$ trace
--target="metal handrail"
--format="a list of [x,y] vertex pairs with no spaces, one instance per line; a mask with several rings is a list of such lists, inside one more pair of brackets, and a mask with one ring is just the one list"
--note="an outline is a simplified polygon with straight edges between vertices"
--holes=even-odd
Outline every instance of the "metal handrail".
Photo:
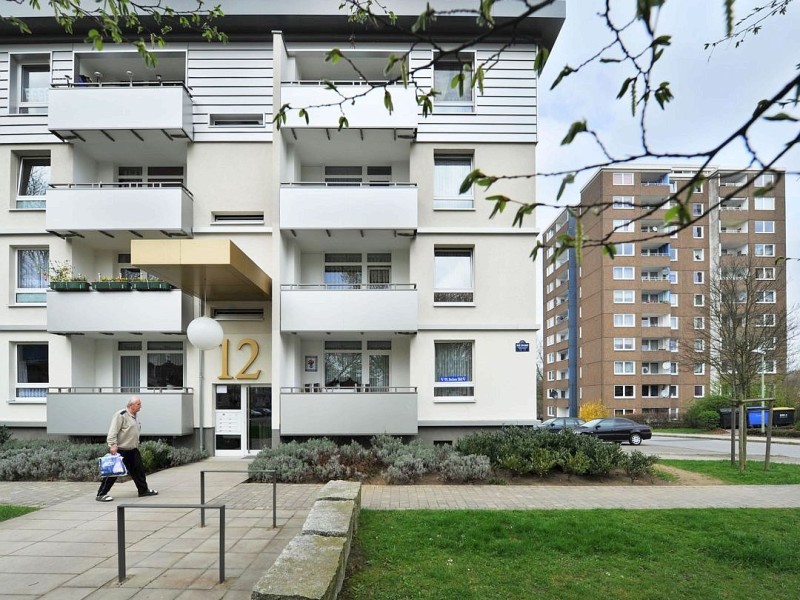
[[[393,83],[389,80],[323,80],[312,79],[314,80],[292,80],[282,81],[280,85],[293,85],[312,86],[329,87],[331,83],[336,86],[384,86]],[[395,82],[394,85],[401,86],[402,82]]]
[[184,81],[154,81],[146,80],[134,81],[130,80],[124,81],[100,81],[96,82],[82,81],[74,81],[67,80],[67,83],[52,83],[50,87],[55,89],[62,88],[77,89],[102,88],[106,87],[113,88],[136,87],[181,87],[189,93],[189,90]]
[[416,283],[387,283],[383,284],[369,283],[355,284],[357,283],[342,283],[340,284],[281,284],[281,291],[290,290],[313,290],[317,291],[334,290],[366,290],[370,291],[383,290],[416,290]]
[[114,182],[66,183],[54,183],[48,184],[48,188],[53,189],[113,189],[166,188],[181,188],[193,201],[193,194],[183,183],[177,182]]
[[391,181],[381,182],[377,181],[355,182],[337,182],[315,181],[307,181],[305,182],[285,182],[281,183],[281,187],[369,187],[417,187],[417,184],[413,182],[397,182]]
[[280,388],[281,393],[351,393],[355,392],[370,393],[417,393],[417,386],[372,386],[366,384],[351,386],[340,387],[332,386],[324,386],[312,384],[306,384],[302,386],[286,386]]
[[188,509],[192,509],[199,508],[204,511],[207,508],[220,510],[219,563],[219,583],[225,582],[225,558],[224,554],[225,544],[225,504],[219,504],[210,505],[202,504],[151,504],[121,504],[117,506],[117,534],[118,556],[118,580],[121,584],[126,576],[125,537],[125,508],[163,509],[175,508]]
[[[245,471],[237,470],[200,470],[200,503],[205,506],[205,473],[212,473],[216,472],[223,473],[242,473],[246,474],[255,473],[272,473],[272,512],[273,528],[277,528],[277,512],[276,508],[277,492],[277,471],[272,469],[266,469],[262,470]],[[205,509],[201,507],[201,527],[205,527]]]
[[48,393],[76,394],[81,393],[90,393],[109,394],[113,393],[124,394],[155,394],[170,393],[193,394],[193,388],[187,387],[176,388],[160,387],[138,387],[86,386],[71,387],[67,386],[62,387],[56,386],[54,387],[48,387]]

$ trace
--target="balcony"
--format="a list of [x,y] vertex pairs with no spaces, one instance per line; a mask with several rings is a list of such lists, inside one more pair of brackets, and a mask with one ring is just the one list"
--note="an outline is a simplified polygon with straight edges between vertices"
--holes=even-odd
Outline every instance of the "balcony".
[[[343,110],[350,128],[376,129],[381,128],[401,130],[405,129],[416,130],[418,123],[418,110],[414,89],[410,87],[406,88],[401,85],[390,85],[386,87],[372,87],[360,81],[334,81],[337,90],[329,89],[327,81],[317,80],[282,82],[281,89],[281,102],[292,107],[286,114],[287,120],[283,127],[289,129],[339,129]],[[393,109],[391,114],[384,104],[385,90],[390,93]],[[308,110],[308,122],[298,114],[300,108],[315,107]],[[370,85],[377,84],[371,80]]]
[[79,234],[104,239],[121,236],[128,240],[133,236],[140,238],[191,237],[193,217],[193,198],[191,193],[182,185],[149,183],[145,184],[111,183],[93,183],[89,184],[53,184],[47,192],[45,225],[47,230],[62,237],[71,237]]
[[301,388],[281,388],[281,435],[328,436],[373,435],[384,433],[395,435],[413,435],[417,433],[417,389],[412,387],[404,388],[390,387],[381,392],[359,392],[352,389],[344,389],[315,392],[306,392]]
[[47,332],[62,334],[78,333],[95,337],[116,333],[137,332],[137,334],[158,333],[182,334],[192,318],[191,299],[178,289],[167,291],[58,291],[48,290],[47,295]]
[[322,332],[326,331],[347,332],[416,332],[418,328],[418,293],[415,284],[405,284],[329,286],[321,285],[284,285],[281,290],[281,330],[285,332]]
[[389,183],[338,184],[310,183],[282,184],[280,194],[280,228],[287,230],[315,229],[320,230],[361,230],[365,229],[404,230],[416,230],[418,223],[418,193],[415,184]]
[[139,390],[124,388],[81,387],[77,388],[50,388],[47,397],[47,434],[86,436],[107,436],[110,415],[121,407],[125,406],[132,393],[136,393],[142,400],[148,411],[147,425],[143,433],[148,436],[180,436],[191,434],[193,430],[193,392],[191,388],[153,390],[146,388]]
[[96,140],[120,142],[145,141],[145,135],[168,141],[193,139],[192,102],[190,94],[181,82],[106,82],[100,83],[55,86],[49,91],[48,107],[48,129],[63,140],[90,144]]

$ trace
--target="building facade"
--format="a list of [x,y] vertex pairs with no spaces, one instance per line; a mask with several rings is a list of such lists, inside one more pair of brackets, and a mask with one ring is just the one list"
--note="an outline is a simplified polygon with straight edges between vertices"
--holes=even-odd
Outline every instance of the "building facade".
[[[702,183],[685,190],[693,223],[679,232],[664,219],[672,203],[658,207],[670,193],[683,193],[697,169],[674,167],[632,167],[600,169],[583,189],[579,206],[562,212],[545,231],[543,336],[545,412],[550,416],[578,413],[580,403],[601,401],[617,415],[637,415],[661,421],[678,419],[685,408],[704,396],[721,392],[719,370],[729,368],[707,353],[717,353],[729,315],[748,310],[750,321],[760,320],[756,334],[765,336],[756,346],[764,358],[765,394],[772,396],[774,381],[785,372],[786,308],[786,277],[776,258],[785,256],[785,190],[782,172],[761,174],[745,170],[706,169]],[[562,234],[575,235],[578,218],[588,240],[604,239],[615,245],[614,257],[597,245],[587,245],[579,262],[574,249],[556,256],[554,246]],[[731,294],[738,295],[729,314],[719,300],[730,295],[724,286],[730,273],[739,273]],[[747,302],[743,282],[752,281]]]
[[[228,44],[208,43],[176,31],[148,69],[132,47],[110,44],[100,53],[41,16],[34,36],[5,35],[0,51],[1,270],[7,303],[0,309],[0,362],[5,363],[0,422],[20,432],[89,436],[104,435],[110,415],[134,392],[143,398],[143,434],[193,443],[218,454],[247,454],[287,437],[394,434],[448,441],[470,428],[531,423],[536,419],[535,344],[539,306],[534,267],[528,256],[538,236],[533,221],[520,228],[489,216],[492,206],[477,188],[460,194],[460,183],[475,166],[492,173],[523,174],[535,171],[537,83],[533,62],[540,45],[551,47],[564,20],[564,1],[518,26],[527,42],[509,45],[511,32],[434,63],[434,46],[352,23],[331,2],[309,1],[287,8],[284,3],[223,3]],[[188,324],[201,315],[217,320],[223,331],[222,345],[203,351],[187,341]],[[453,47],[477,33],[472,18],[440,17],[436,36],[444,49]],[[476,65],[491,61],[482,93],[467,86],[461,96],[448,83],[464,64]],[[383,85],[388,58],[410,51],[411,86]],[[531,198],[534,184],[524,179],[498,184],[492,193]],[[426,118],[414,92],[435,87],[443,90]],[[426,7],[405,1],[393,9],[409,24]],[[340,45],[353,63],[325,61],[326,51]],[[293,106],[281,128],[273,123],[276,107]],[[384,107],[385,90],[391,93],[393,112]],[[306,120],[297,110],[311,106]],[[30,7],[15,7],[27,18]]]

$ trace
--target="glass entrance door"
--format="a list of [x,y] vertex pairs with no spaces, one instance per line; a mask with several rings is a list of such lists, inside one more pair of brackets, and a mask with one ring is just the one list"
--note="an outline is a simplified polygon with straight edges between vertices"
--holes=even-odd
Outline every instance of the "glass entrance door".
[[270,447],[272,430],[272,405],[271,386],[247,386],[239,384],[217,384],[215,388],[215,454],[222,456],[244,456],[251,453],[256,453],[263,448]]

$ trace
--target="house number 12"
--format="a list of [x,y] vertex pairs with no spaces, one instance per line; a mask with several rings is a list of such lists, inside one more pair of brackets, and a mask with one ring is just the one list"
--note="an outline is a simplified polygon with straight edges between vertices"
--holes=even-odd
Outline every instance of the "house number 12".
[[248,380],[257,379],[261,373],[261,369],[254,372],[248,372],[248,370],[257,359],[259,352],[259,346],[257,342],[250,338],[244,338],[238,344],[237,349],[242,350],[246,345],[250,350],[250,357],[241,369],[232,377],[229,372],[230,344],[230,339],[224,339],[222,343],[222,356],[221,373],[217,379],[224,380],[236,379],[239,380]]

